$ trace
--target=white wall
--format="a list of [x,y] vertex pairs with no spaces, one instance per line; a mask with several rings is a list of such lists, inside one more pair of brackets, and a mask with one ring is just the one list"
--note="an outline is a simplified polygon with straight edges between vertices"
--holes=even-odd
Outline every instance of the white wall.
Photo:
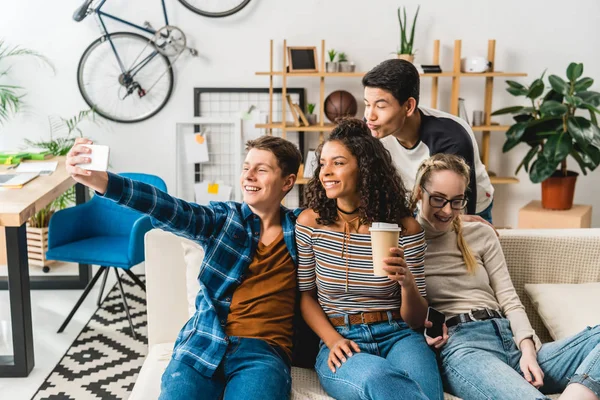
[[[361,71],[370,69],[396,49],[398,42],[397,5],[406,5],[412,14],[420,2],[421,11],[416,34],[417,62],[431,63],[432,40],[442,39],[442,68],[451,70],[453,39],[463,39],[463,55],[486,55],[488,38],[497,39],[496,70],[528,72],[529,77],[521,81],[528,83],[547,68],[548,72],[563,75],[569,61],[584,62],[586,73],[598,80],[591,89],[600,91],[600,55],[598,51],[600,3],[596,0],[577,0],[568,4],[558,0],[507,0],[500,2],[455,0],[451,1],[331,0],[253,0],[241,14],[224,19],[209,19],[194,15],[174,0],[167,0],[171,23],[181,28],[201,54],[201,58],[185,60],[176,65],[176,86],[172,99],[163,111],[148,121],[131,125],[106,123],[102,127],[86,126],[86,133],[112,148],[112,166],[115,171],[133,170],[160,174],[171,188],[175,185],[174,123],[193,116],[193,88],[203,86],[235,86],[264,87],[268,85],[268,78],[255,76],[253,72],[268,70],[269,39],[276,39],[276,67],[280,65],[282,39],[287,39],[289,45],[320,45],[320,40],[325,38],[327,47],[345,51]],[[16,82],[27,88],[28,111],[0,129],[0,148],[8,148],[22,143],[23,138],[37,138],[47,135],[47,116],[53,114],[69,117],[86,107],[78,91],[75,76],[79,57],[90,42],[100,35],[92,18],[76,24],[70,17],[82,0],[32,0],[22,1],[0,0],[0,35],[10,43],[38,50],[53,61],[57,74],[24,59],[17,63],[11,72]],[[527,174],[520,172],[521,184],[497,186],[494,216],[497,225],[517,227],[517,210],[531,200],[540,198],[540,187],[530,183]],[[138,21],[149,20],[156,27],[161,26],[160,0],[109,0],[104,10]],[[578,180],[575,202],[594,205],[593,226],[600,227],[600,170]],[[490,168],[502,175],[511,175],[527,149],[523,147],[506,155],[501,154],[504,133],[493,133]],[[462,81],[461,96],[466,98],[468,110],[481,109],[483,101],[483,80],[474,79]],[[363,97],[360,79],[336,79],[327,80],[327,92],[341,88],[351,91],[359,100]],[[305,78],[295,78],[290,84],[307,88],[309,101],[318,102],[318,81]],[[516,104],[506,92],[500,79],[495,86],[493,108]],[[439,108],[446,110],[449,106],[450,81],[443,81],[441,87]],[[429,104],[429,82],[422,84],[422,104]],[[502,124],[510,121],[498,119]]]

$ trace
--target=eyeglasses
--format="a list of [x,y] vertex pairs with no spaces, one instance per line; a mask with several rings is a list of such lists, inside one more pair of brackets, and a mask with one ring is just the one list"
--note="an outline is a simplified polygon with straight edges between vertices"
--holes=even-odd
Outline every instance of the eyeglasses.
[[429,205],[432,207],[442,209],[440,208],[444,208],[447,203],[450,203],[451,209],[460,211],[466,207],[467,203],[467,199],[465,198],[454,199],[450,200],[440,196],[436,196],[432,195],[421,185],[422,190],[428,194],[429,198]]

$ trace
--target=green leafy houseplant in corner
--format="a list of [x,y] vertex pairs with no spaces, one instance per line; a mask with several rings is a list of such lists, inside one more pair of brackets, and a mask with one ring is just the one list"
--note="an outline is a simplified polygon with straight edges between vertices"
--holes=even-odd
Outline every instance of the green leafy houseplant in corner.
[[[57,211],[65,208],[75,203],[75,188],[73,186],[45,207],[32,216],[28,221],[27,232],[28,243],[30,243],[29,260],[30,265],[42,267],[44,272],[49,272],[52,261],[45,260],[45,253],[47,245],[48,226],[52,215]],[[49,117],[50,132],[50,136],[49,140],[32,141],[28,140],[25,141],[28,146],[49,151],[55,156],[65,156],[74,144],[76,136],[82,137],[83,133],[78,125],[85,120],[90,120],[97,123],[93,109],[80,111],[76,116],[66,119],[59,117]],[[30,244],[35,242],[40,243],[37,246]]]
[[42,55],[34,51],[16,46],[10,46],[2,39],[0,39],[0,126],[4,123],[13,115],[17,114],[20,110],[22,106],[24,93],[22,87],[5,82],[11,68],[3,65],[7,58],[23,56],[32,56],[36,58],[52,68],[50,62]]
[[420,6],[418,6],[413,21],[412,28],[409,28],[407,18],[406,7],[398,7],[397,13],[400,31],[400,45],[396,52],[398,58],[406,60],[412,63],[414,60],[414,55],[416,52],[414,48],[414,39],[416,24]]
[[532,104],[528,106],[512,106],[495,111],[492,115],[512,114],[515,122],[507,131],[503,152],[508,152],[522,142],[531,147],[519,165],[516,172],[523,168],[528,172],[532,183],[542,183],[542,207],[550,209],[568,209],[572,207],[575,184],[578,173],[567,170],[567,159],[570,155],[578,164],[584,175],[589,171],[594,171],[600,163],[600,131],[596,114],[600,114],[600,93],[588,90],[594,82],[592,78],[583,77],[583,63],[571,63],[566,70],[567,80],[555,75],[550,75],[548,79],[551,89],[545,94],[544,74],[527,86],[514,81],[507,81],[508,86],[507,91],[517,97],[524,97]]
[[307,113],[306,117],[310,125],[316,125],[317,123],[317,117],[314,113],[314,112],[316,105],[315,103],[308,103],[307,106]]

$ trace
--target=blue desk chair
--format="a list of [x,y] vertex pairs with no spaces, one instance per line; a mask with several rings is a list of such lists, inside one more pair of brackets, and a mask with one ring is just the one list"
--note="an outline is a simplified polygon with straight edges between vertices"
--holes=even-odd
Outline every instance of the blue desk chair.
[[[123,302],[133,337],[136,336],[118,269],[122,269],[138,285],[145,291],[145,284],[129,269],[144,260],[144,234],[153,228],[150,217],[119,205],[105,198],[94,196],[91,200],[81,205],[56,212],[50,219],[47,259],[86,264],[100,265],[100,268],[86,287],[82,295],[58,331],[62,333],[99,278],[104,275],[97,303],[99,307],[109,271],[114,269]],[[138,173],[122,173],[121,176],[149,184],[163,191],[167,191],[165,182],[157,176]]]

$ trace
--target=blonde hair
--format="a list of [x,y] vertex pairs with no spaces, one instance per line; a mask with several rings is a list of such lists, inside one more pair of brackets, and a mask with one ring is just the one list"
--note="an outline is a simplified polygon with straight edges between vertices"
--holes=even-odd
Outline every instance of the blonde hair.
[[[430,181],[431,174],[436,171],[443,171],[448,170],[454,172],[465,179],[466,186],[468,187],[470,180],[470,168],[462,158],[458,156],[449,154],[436,154],[422,162],[418,168],[417,175],[411,198],[411,208],[413,212],[416,208],[418,198],[423,186]],[[453,227],[457,235],[457,244],[461,252],[469,274],[474,274],[477,264],[476,260],[471,249],[464,238],[462,231],[462,225],[460,217],[456,217],[453,221]]]

